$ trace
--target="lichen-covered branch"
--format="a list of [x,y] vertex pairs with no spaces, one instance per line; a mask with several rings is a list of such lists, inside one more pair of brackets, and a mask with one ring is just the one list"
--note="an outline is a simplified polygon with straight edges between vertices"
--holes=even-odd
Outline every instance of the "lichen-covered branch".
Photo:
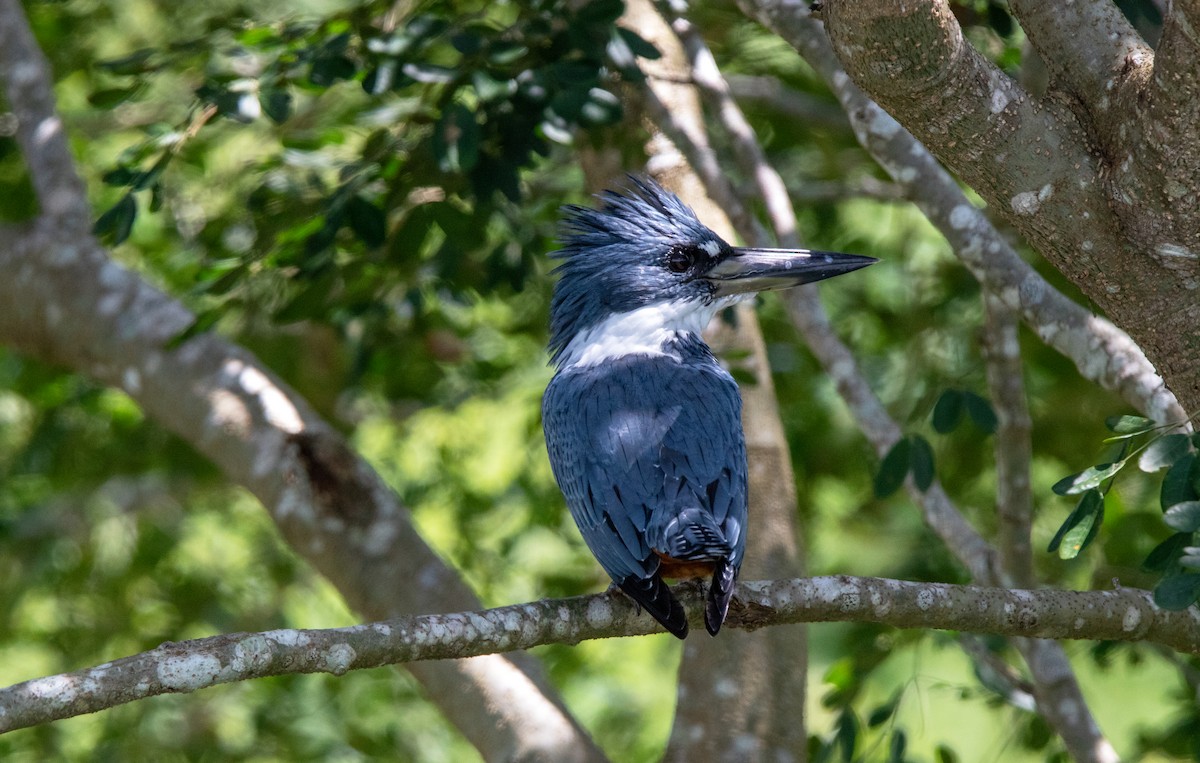
[[[1195,214],[1200,203],[1191,192],[1200,163],[1200,145],[1188,116],[1197,104],[1194,81],[1187,76],[1198,57],[1187,54],[1192,38],[1178,25],[1178,67],[1155,62],[1155,74],[1185,71],[1145,98],[1127,99],[1112,120],[1119,140],[1105,138],[1105,124],[1094,121],[1059,90],[1035,99],[968,44],[946,1],[899,2],[895,0],[831,0],[825,4],[826,26],[835,51],[852,79],[926,145],[955,174],[981,194],[995,212],[1020,231],[1027,240],[1137,342],[1187,409],[1200,408],[1200,338],[1193,329],[1200,319],[1200,305],[1193,295],[1200,282],[1200,230]],[[1158,57],[1168,55],[1167,29]],[[781,19],[783,3],[769,1]],[[1126,59],[1131,67],[1144,69],[1145,63]],[[1071,44],[1082,45],[1089,37],[1083,33]],[[1069,62],[1080,54],[1059,52]]]
[[1023,260],[982,211],[973,206],[955,182],[923,145],[855,85],[841,67],[819,23],[784,12],[786,4],[771,0],[743,2],[745,10],[787,40],[827,82],[847,112],[859,143],[876,159],[940,231],[964,266],[987,288],[1019,312],[1023,320],[1045,342],[1072,360],[1083,376],[1119,394],[1136,409],[1160,422],[1182,421],[1186,415],[1140,347],[1128,335],[1104,317],[1098,316],[1063,295]]
[[[230,634],[162,645],[154,650],[76,672],[35,679],[0,690],[0,733],[83,714],[166,693],[187,693],[218,684],[276,675],[325,672],[335,674],[384,665],[468,657],[518,650],[546,644],[574,644],[591,639],[658,633],[662,627],[619,592],[543,601],[474,612],[413,616],[346,628]],[[1155,607],[1148,592],[1132,589],[1108,591],[1017,590],[838,576],[741,583],[726,626],[751,630],[788,623],[871,622],[902,628],[928,628],[1040,638],[1151,641],[1186,654],[1200,654],[1200,624],[1191,612],[1166,612]],[[700,617],[703,590],[688,582],[674,589],[689,611]]]

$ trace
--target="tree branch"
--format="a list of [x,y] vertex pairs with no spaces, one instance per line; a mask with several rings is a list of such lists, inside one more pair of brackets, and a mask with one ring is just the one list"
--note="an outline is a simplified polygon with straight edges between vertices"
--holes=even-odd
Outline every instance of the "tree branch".
[[[492,654],[551,644],[576,644],[584,640],[658,633],[663,629],[624,595],[614,592],[556,600],[547,600],[480,611],[406,617],[345,628],[230,634],[162,645],[153,650],[88,669],[32,680],[0,690],[0,733],[83,714],[166,693],[186,693],[223,683],[286,674],[330,673],[404,663]],[[1125,588],[1109,591],[1017,590],[840,576],[739,583],[727,626],[750,630],[794,622],[871,622],[901,628],[930,628],[1040,638],[1151,641],[1187,654],[1200,655],[1200,626],[1192,612],[1168,612],[1154,607],[1149,592]],[[699,585],[685,582],[674,589],[698,625],[704,594]]]
[[1062,294],[1025,262],[982,212],[974,207],[930,152],[847,77],[819,24],[787,13],[776,0],[745,1],[745,10],[787,40],[829,84],[848,114],[860,144],[880,163],[949,242],[955,255],[982,284],[1020,312],[1023,321],[1049,345],[1073,361],[1084,377],[1116,392],[1139,411],[1159,422],[1182,421],[1187,415],[1138,345],[1123,331],[1103,317],[1094,315]]
[[[419,537],[398,497],[329,424],[249,352],[213,334],[200,335],[174,349],[169,343],[194,321],[185,307],[115,262],[90,234],[90,214],[54,104],[49,72],[16,0],[0,0],[0,71],[9,105],[19,117],[18,138],[42,208],[38,224],[17,229],[20,235],[0,241],[0,341],[27,355],[123,389],[151,418],[208,457],[231,482],[242,485],[260,499],[290,545],[336,586],[351,606],[367,618],[379,619],[409,612],[478,607],[473,591]],[[413,670],[432,700],[488,759],[601,760],[603,755],[562,706],[536,663],[519,656],[415,665]]]
[[60,221],[78,232],[89,227],[90,210],[83,184],[76,172],[63,124],[56,110],[49,65],[32,34],[18,0],[0,0],[0,78],[11,109],[17,120],[16,139],[23,155],[40,208],[42,219]]
[[1197,158],[1186,153],[1197,141],[1172,141],[1168,124],[1164,151],[1145,133],[1117,156],[1096,150],[1095,125],[1082,123],[1063,98],[1034,99],[967,44],[946,0],[901,3],[894,0],[829,0],[825,12],[830,39],[850,76],[924,143],[1048,259],[1137,341],[1187,408],[1200,407],[1200,341],[1193,330],[1200,317],[1193,291],[1200,282],[1200,231],[1190,213],[1200,202],[1188,197],[1177,212],[1171,206],[1167,188],[1183,197],[1190,182],[1162,183],[1179,168],[1191,180]]
[[1107,136],[1115,137],[1114,127],[1123,120],[1121,113],[1144,85],[1154,53],[1111,0],[1080,0],[1067,4],[1039,2],[1035,0],[1013,0],[1009,6],[1051,75],[1051,86],[1069,93],[1088,118],[1096,123]]

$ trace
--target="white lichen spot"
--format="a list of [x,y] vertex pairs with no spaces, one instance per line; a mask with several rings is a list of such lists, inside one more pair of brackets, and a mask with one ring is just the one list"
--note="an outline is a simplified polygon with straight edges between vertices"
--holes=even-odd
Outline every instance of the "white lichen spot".
[[598,626],[606,626],[611,624],[613,619],[613,613],[611,605],[605,600],[601,599],[595,599],[588,604],[586,615],[588,621],[592,624]]
[[230,669],[239,674],[253,671],[269,663],[272,653],[272,642],[258,633],[240,641],[235,645],[234,654],[229,664]]
[[274,426],[288,433],[297,433],[303,430],[303,423],[299,412],[275,382],[258,369],[235,360],[226,362],[226,372],[231,371],[230,365],[241,366],[240,372],[234,372],[238,383],[245,392],[258,398],[267,421]]
[[392,634],[392,630],[391,626],[385,623],[375,623],[371,626],[373,631],[386,638],[390,637]]
[[114,316],[121,311],[125,303],[124,294],[120,292],[113,291],[107,293],[101,298],[97,304],[97,311],[101,316],[108,317]]
[[173,691],[188,692],[212,685],[221,672],[221,663],[215,656],[203,654],[167,657],[157,666],[156,674],[163,686]]
[[1076,618],[1073,622],[1073,627],[1075,630],[1079,630],[1083,629],[1086,624],[1086,619],[1079,617],[1081,618]]
[[1132,632],[1137,628],[1141,620],[1141,613],[1136,607],[1130,606],[1126,611],[1122,621],[1122,627],[1124,631]]
[[1182,245],[1168,242],[1157,244],[1156,251],[1159,256],[1165,258],[1188,260],[1195,260],[1200,259],[1200,255],[1193,251]]
[[356,652],[349,644],[343,643],[339,643],[330,648],[325,657],[325,666],[328,671],[335,675],[342,675],[348,671],[356,657]]
[[1010,206],[1015,214],[1023,216],[1029,216],[1035,214],[1040,207],[1040,202],[1035,192],[1027,191],[1014,195],[1010,201]]
[[737,682],[727,677],[723,677],[717,680],[713,688],[713,692],[716,697],[727,699],[737,696],[739,692],[739,688]]
[[890,139],[900,130],[900,126],[894,118],[882,109],[876,109],[872,115],[869,128],[870,133],[884,139]]
[[1093,242],[1090,240],[1083,240],[1080,245],[1082,250],[1089,252],[1093,250],[1094,246]]
[[311,639],[305,634],[297,630],[285,629],[263,632],[262,636],[282,646],[289,647],[303,647],[308,645]]
[[122,375],[122,384],[125,390],[132,395],[137,395],[141,390],[141,379],[140,372],[136,369],[131,367],[125,369]]
[[833,84],[835,89],[843,89],[849,82],[849,76],[844,70],[838,70],[833,77]]
[[971,225],[976,215],[975,208],[967,204],[955,205],[949,216],[949,223],[952,229],[957,230],[965,229]]
[[917,179],[919,174],[916,168],[906,166],[897,171],[896,176],[897,181],[903,184],[909,184],[915,182]]
[[917,605],[920,610],[925,611],[929,610],[934,604],[934,596],[933,592],[927,589],[919,590],[917,597]]
[[990,109],[992,114],[997,114],[1004,110],[1009,102],[1009,98],[1002,88],[998,87],[992,90],[990,101]]
[[27,693],[39,699],[44,699],[55,703],[68,704],[76,698],[76,690],[72,679],[65,676],[51,676],[30,682],[26,689]]
[[210,411],[207,422],[208,426],[239,438],[248,436],[252,424],[250,414],[243,400],[232,392],[217,387],[209,395]]

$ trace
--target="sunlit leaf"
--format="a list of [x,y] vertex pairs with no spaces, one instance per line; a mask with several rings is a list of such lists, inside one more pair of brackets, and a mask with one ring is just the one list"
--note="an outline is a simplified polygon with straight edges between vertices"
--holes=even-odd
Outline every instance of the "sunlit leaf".
[[1058,552],[1060,558],[1066,560],[1073,559],[1093,541],[1103,520],[1104,508],[1103,496],[1096,490],[1089,490],[1082,497],[1079,503],[1056,533],[1048,547],[1048,552]]
[[1166,510],[1163,517],[1164,522],[1173,529],[1179,532],[1192,532],[1200,530],[1200,501],[1185,501],[1174,505]]
[[1153,472],[1171,465],[1189,452],[1191,448],[1190,440],[1187,435],[1178,433],[1165,435],[1154,440],[1142,451],[1137,464],[1142,471]]
[[1132,415],[1109,416],[1105,421],[1105,426],[1114,433],[1122,435],[1132,435],[1144,432],[1155,427],[1156,423],[1152,420],[1144,417]]
[[1118,461],[1113,463],[1099,464],[1083,471],[1064,478],[1052,486],[1052,491],[1059,495],[1069,495],[1081,493],[1097,487],[1105,480],[1113,476],[1125,465],[1125,461]]

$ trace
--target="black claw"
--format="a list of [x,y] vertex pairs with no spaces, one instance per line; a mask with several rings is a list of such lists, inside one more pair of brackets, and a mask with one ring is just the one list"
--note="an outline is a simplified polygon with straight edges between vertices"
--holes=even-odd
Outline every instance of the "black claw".
[[659,575],[655,573],[652,577],[646,578],[630,576],[618,582],[619,587],[632,599],[679,639],[684,639],[688,633],[687,613]]

